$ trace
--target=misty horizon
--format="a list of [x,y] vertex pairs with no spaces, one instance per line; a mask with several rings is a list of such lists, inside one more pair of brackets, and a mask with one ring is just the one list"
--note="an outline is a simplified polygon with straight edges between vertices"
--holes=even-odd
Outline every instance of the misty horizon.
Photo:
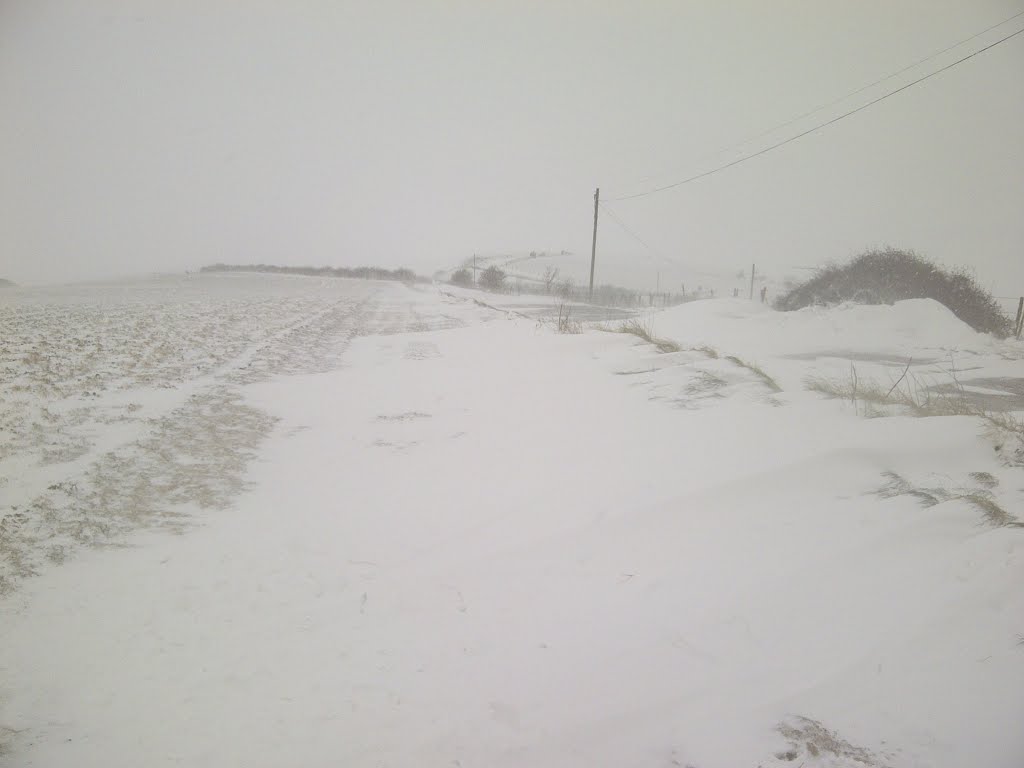
[[971,267],[985,286],[1024,286],[1023,151],[1018,140],[1024,109],[1019,82],[1024,50],[1019,36],[867,110],[712,177],[643,198],[611,202],[707,170],[850,109],[999,38],[1013,27],[1004,25],[873,88],[748,144],[739,143],[963,40],[1020,11],[1012,3],[913,3],[767,9],[759,3],[630,7],[599,3],[581,15],[570,5],[319,4],[283,9],[268,5],[94,3],[53,2],[6,2],[0,10],[0,96],[7,117],[0,127],[0,275],[23,284],[190,270],[214,262],[406,267],[427,275],[479,252],[571,251],[589,255],[593,190],[600,186],[613,212],[644,244],[602,213],[598,258],[649,272],[654,261],[730,272],[757,260],[773,273],[845,259],[877,245],[907,248],[947,265]]

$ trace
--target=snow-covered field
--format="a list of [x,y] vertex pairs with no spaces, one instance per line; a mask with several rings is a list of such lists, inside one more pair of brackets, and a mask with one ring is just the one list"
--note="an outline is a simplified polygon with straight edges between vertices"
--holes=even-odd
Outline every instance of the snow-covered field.
[[351,338],[360,334],[446,328],[463,322],[445,313],[436,301],[412,301],[386,284],[255,275],[202,275],[5,292],[0,310],[0,435],[0,595],[12,590],[19,580],[40,571],[48,562],[60,563],[81,544],[117,544],[121,535],[140,526],[162,525],[179,531],[192,507],[222,507],[242,486],[246,458],[270,430],[274,419],[242,402],[240,386],[276,375],[336,369]]
[[[1016,436],[997,426],[1021,410],[1022,345],[976,335],[931,301],[779,314],[742,300],[700,301],[641,319],[653,334],[676,342],[680,351],[663,352],[631,335],[599,331],[564,336],[509,305],[503,312],[425,286],[225,274],[18,292],[0,306],[3,440],[1,451],[0,766],[659,766],[1018,767],[1024,763],[1024,529],[1011,524],[1024,509],[1024,470]],[[828,397],[806,385],[824,381],[838,391],[850,382],[945,394],[960,415],[912,416],[875,403]],[[982,408],[1005,415],[997,424],[977,414]]]

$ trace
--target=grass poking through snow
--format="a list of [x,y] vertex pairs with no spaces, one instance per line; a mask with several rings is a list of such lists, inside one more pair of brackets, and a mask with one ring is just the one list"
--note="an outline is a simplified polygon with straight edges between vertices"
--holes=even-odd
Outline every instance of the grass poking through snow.
[[1006,466],[1024,467],[1024,421],[1009,413],[998,413],[986,412],[977,414],[985,419],[987,436],[993,441],[996,451]]
[[558,305],[558,312],[556,324],[557,332],[561,334],[581,334],[584,330],[581,322],[572,317],[571,312],[571,306],[563,303]]
[[681,351],[681,347],[676,342],[666,339],[660,338],[655,336],[649,324],[637,318],[633,318],[625,322],[613,331],[633,335],[654,346],[662,353],[672,353]]
[[862,379],[853,365],[846,380],[810,377],[805,380],[806,389],[849,401],[861,407],[865,416],[885,415],[884,408],[890,406],[901,407],[916,416],[978,415],[977,409],[973,408],[963,388],[957,385],[952,391],[934,391],[930,385],[911,375],[904,384],[902,380],[888,386],[871,379]]
[[960,486],[951,488],[939,487],[924,487],[915,485],[899,474],[893,471],[884,471],[883,475],[887,480],[886,484],[875,492],[883,498],[893,498],[899,496],[910,496],[917,499],[922,506],[928,508],[950,501],[960,500],[966,502],[981,513],[986,523],[995,527],[1024,527],[1024,523],[1018,521],[998,503],[992,490],[998,485],[998,480],[987,472],[971,473],[970,477],[981,487]]
[[[612,332],[627,333],[633,335],[654,346],[662,353],[673,353],[685,350],[677,342],[656,336],[649,324],[634,317],[617,328],[601,328]],[[782,392],[782,389],[775,379],[756,364],[742,359],[733,355],[726,355],[723,359],[754,374],[764,385],[774,393]],[[718,350],[708,345],[685,348],[686,350],[698,352],[711,359],[718,359],[723,358]]]
[[789,762],[799,759],[812,761],[816,764],[831,765],[833,761],[842,760],[845,766],[849,760],[868,768],[883,768],[884,764],[878,756],[866,749],[853,745],[825,727],[818,721],[800,716],[795,716],[777,726],[777,731],[790,742],[790,748],[775,755],[777,759]]
[[[917,376],[908,374],[910,362],[900,378],[888,386],[871,379],[862,379],[853,364],[846,380],[811,377],[805,379],[805,388],[831,397],[850,401],[858,413],[866,417],[879,417],[901,412],[920,417],[953,416],[969,416],[983,419],[986,431],[1002,461],[1007,466],[1024,467],[1024,420],[1012,413],[989,411],[973,403],[957,377],[955,368],[951,367],[950,374],[952,384],[939,391],[932,382],[923,381]],[[982,485],[986,482],[979,478]]]
[[781,388],[775,380],[761,368],[757,364],[749,362],[735,356],[726,356],[725,359],[734,364],[750,371],[756,375],[768,388],[777,393],[782,391]]

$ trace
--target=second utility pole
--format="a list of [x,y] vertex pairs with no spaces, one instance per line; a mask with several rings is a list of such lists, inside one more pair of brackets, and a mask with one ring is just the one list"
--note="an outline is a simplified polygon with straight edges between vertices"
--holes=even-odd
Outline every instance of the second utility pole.
[[594,272],[596,253],[596,242],[598,222],[599,188],[596,188],[594,198],[594,220],[592,246],[592,254],[590,270],[589,289],[589,296],[588,301],[592,301],[593,292]]

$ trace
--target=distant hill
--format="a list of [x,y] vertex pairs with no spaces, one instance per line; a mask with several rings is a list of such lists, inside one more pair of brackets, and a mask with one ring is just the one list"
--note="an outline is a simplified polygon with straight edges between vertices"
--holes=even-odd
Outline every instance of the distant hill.
[[12,281],[2,278],[0,278],[0,288],[12,288],[17,287],[17,284]]

